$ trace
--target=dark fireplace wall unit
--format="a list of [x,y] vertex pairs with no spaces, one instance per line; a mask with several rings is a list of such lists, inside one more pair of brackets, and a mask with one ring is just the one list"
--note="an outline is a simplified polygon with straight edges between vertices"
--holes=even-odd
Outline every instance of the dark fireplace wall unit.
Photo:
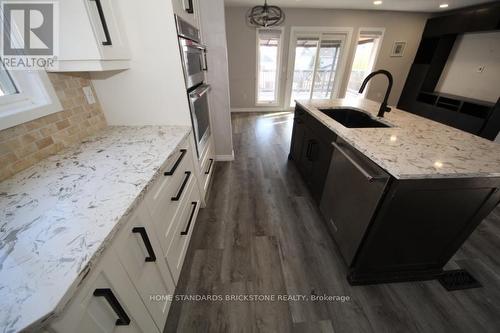
[[457,36],[466,33],[491,31],[500,30],[500,2],[487,4],[455,11],[429,19],[426,24],[418,50],[404,87],[398,104],[398,108],[480,136],[493,141],[500,131],[500,99],[493,103],[447,94],[436,92],[435,90],[454,44]]

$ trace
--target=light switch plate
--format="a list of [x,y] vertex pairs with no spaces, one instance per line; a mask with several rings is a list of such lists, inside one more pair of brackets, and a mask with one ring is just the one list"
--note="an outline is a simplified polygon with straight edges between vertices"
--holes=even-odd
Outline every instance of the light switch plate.
[[95,97],[92,90],[90,86],[86,86],[82,88],[85,96],[88,103],[88,104],[92,104],[96,103]]

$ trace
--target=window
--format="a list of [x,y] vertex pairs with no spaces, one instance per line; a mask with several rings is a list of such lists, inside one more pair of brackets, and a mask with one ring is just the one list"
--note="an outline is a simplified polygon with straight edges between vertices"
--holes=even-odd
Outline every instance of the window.
[[367,89],[365,89],[363,94],[358,93],[360,87],[365,77],[373,70],[381,43],[384,31],[383,29],[376,29],[372,30],[364,29],[360,29],[360,31],[357,44],[354,58],[351,72],[348,84],[346,96],[349,97],[365,96]]
[[[61,104],[45,71],[41,70],[30,70],[26,69],[8,70],[0,57],[0,130],[15,126],[25,122],[51,114],[62,110]],[[18,43],[20,42],[14,39],[14,42]],[[0,25],[4,22],[0,20]]]
[[12,95],[18,93],[18,91],[9,73],[5,69],[2,61],[0,59],[0,97],[5,96]]
[[279,79],[282,36],[282,29],[257,29],[257,36],[257,85],[256,104],[278,105],[278,93]]
[[314,27],[314,28],[298,27],[292,29],[290,44],[290,58],[288,68],[288,75],[286,101],[290,107],[295,107],[295,100],[316,99],[330,99],[338,96],[344,66],[346,57],[345,46],[350,38],[350,30],[343,28]]

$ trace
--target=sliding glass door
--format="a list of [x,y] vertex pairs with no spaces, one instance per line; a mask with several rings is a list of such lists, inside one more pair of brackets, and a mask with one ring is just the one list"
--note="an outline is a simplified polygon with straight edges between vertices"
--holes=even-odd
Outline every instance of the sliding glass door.
[[287,85],[289,105],[293,107],[296,99],[330,99],[337,96],[339,82],[340,64],[346,37],[344,34],[330,33],[298,33],[292,33],[291,43],[292,43],[291,49],[293,58],[289,65],[289,76]]

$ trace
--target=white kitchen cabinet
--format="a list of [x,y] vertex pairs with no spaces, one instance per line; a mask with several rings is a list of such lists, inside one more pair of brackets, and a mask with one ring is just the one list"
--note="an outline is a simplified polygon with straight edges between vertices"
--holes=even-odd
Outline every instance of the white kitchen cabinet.
[[199,27],[198,21],[199,19],[198,0],[171,0],[173,9],[175,14],[179,16],[187,22],[193,26]]
[[88,275],[81,283],[80,288],[60,315],[52,320],[45,329],[50,332],[64,333],[69,332],[83,333],[92,332],[162,332],[164,328],[175,289],[201,204],[198,180],[195,173],[194,150],[194,141],[190,134],[176,148],[171,157],[165,160],[156,179],[148,188],[142,199],[132,211],[114,237],[110,239],[106,249]]
[[57,63],[58,71],[99,71],[125,69],[129,68],[130,53],[126,36],[124,32],[119,0],[65,0],[59,2],[60,19],[59,36],[59,54]]
[[199,161],[200,168],[199,171],[199,184],[201,196],[202,203],[202,207],[205,207],[207,202],[208,197],[208,191],[213,173],[215,168],[215,152],[213,140],[213,136],[211,135],[203,152]]
[[112,251],[106,251],[98,264],[84,282],[82,289],[78,292],[62,315],[50,324],[50,330],[59,333],[71,332],[76,333],[105,333],[112,332],[116,333],[127,332],[160,332],[152,319],[135,288],[115,255]]
[[162,255],[162,251],[156,234],[152,226],[151,218],[147,209],[143,206],[139,206],[135,211],[125,227],[117,237],[115,246],[113,247],[128,275],[131,280],[159,330],[162,331],[165,325],[168,311],[170,307],[171,301],[170,297],[174,294],[175,286],[165,261]]
[[200,206],[200,197],[198,189],[194,181],[187,191],[188,194],[183,206],[173,222],[173,226],[170,233],[166,235],[167,242],[169,245],[167,249],[166,256],[167,262],[175,282],[178,281],[190,240],[194,227]]

